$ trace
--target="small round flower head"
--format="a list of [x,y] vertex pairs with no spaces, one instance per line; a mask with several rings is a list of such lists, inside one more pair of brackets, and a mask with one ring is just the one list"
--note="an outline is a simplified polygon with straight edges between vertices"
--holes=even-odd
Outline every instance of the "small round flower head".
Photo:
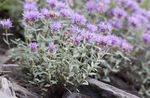
[[96,1],[95,3],[94,0],[90,0],[88,1],[87,1],[85,5],[87,10],[90,12],[96,11],[97,7]]
[[28,45],[32,52],[35,52],[37,49],[38,48],[38,44],[35,42],[33,42]]
[[147,13],[147,18],[150,19],[150,11],[146,11]]
[[150,45],[150,33],[144,33],[143,35],[143,39],[145,43],[149,43]]
[[54,42],[50,42],[52,43],[49,43],[48,50],[51,54],[52,53],[56,52],[56,44],[55,46]]
[[52,8],[54,8],[56,5],[58,1],[56,0],[47,0],[47,1]]
[[24,5],[24,11],[37,11],[38,10],[37,6],[35,2],[25,2]]
[[83,39],[81,35],[75,35],[72,37],[73,43],[73,44],[78,45],[80,44]]
[[26,22],[33,22],[37,21],[41,18],[41,14],[37,11],[26,11],[23,13],[23,17]]
[[118,18],[123,18],[127,16],[126,10],[125,12],[123,9],[122,9],[118,7],[117,7],[113,9],[113,15]]
[[84,33],[81,33],[82,38],[86,40],[87,41],[91,42],[93,40],[94,34],[95,33],[88,32],[88,31]]
[[79,33],[80,32],[80,28],[77,26],[72,25],[72,27],[71,25],[68,29],[69,32],[74,33]]
[[108,44],[108,40],[106,36],[101,35],[97,34],[95,37],[95,41],[97,45],[102,46],[106,46]]
[[70,7],[66,4],[60,1],[58,2],[57,3],[57,8],[60,9],[66,9]]
[[128,17],[128,25],[134,27],[140,27],[141,26],[141,22],[139,18],[134,16],[130,16],[132,17]]
[[98,25],[98,27],[99,31],[103,33],[110,34],[112,31],[112,27],[110,23],[106,22],[100,22]]
[[137,9],[138,11],[140,7],[139,6],[137,2],[132,1],[132,3],[128,6],[129,10],[130,8],[132,12],[136,11]]
[[147,10],[140,8],[138,9],[140,10],[135,11],[134,14],[137,15],[135,14],[141,15],[145,17],[149,17],[149,12]]
[[120,20],[115,18],[110,20],[109,21],[109,22],[113,28],[117,29],[121,29],[123,27],[123,23],[122,20]]
[[133,46],[126,41],[127,40],[122,40],[121,47],[125,52],[129,52],[133,50]]
[[84,25],[86,22],[86,18],[82,15],[76,13],[71,17],[71,21],[76,24],[79,25]]
[[52,31],[57,32],[61,29],[62,26],[60,22],[53,22],[51,26]]
[[64,9],[60,10],[60,12],[61,16],[69,18],[70,16],[71,18],[71,16],[73,13],[74,12],[70,9]]
[[132,0],[116,0],[116,4],[117,3],[122,7],[123,7],[127,10],[129,10],[133,12],[139,9],[139,7],[138,3]]
[[49,18],[50,16],[50,11],[46,8],[45,8],[41,10],[41,13],[42,17]]
[[91,32],[96,32],[97,30],[97,26],[92,24],[87,24],[87,29]]
[[122,39],[117,36],[113,35],[108,35],[107,37],[109,41],[108,44],[111,45],[115,46],[120,47],[120,46]]
[[147,17],[140,15],[137,14],[138,19],[140,20],[142,24],[147,24],[149,21]]
[[147,26],[147,31],[150,32],[150,25]]
[[0,20],[0,24],[3,28],[8,29],[12,27],[12,23],[10,19],[2,19],[4,20]]
[[106,12],[108,9],[110,4],[110,0],[96,0],[97,2],[97,10],[101,12]]

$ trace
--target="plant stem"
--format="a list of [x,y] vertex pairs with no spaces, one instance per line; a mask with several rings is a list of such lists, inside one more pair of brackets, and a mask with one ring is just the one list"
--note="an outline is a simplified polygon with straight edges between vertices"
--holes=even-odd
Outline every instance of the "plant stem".
[[10,45],[8,35],[7,29],[5,29],[5,33],[6,39],[9,49],[10,49]]

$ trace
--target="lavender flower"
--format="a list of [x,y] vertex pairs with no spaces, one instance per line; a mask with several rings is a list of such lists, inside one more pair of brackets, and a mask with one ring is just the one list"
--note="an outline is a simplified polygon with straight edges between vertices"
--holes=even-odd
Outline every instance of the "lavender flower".
[[121,6],[125,8],[127,10],[129,10],[133,12],[138,10],[139,8],[139,6],[137,2],[130,0],[116,0],[116,4],[117,3]]
[[48,50],[50,53],[55,53],[56,51],[56,44],[55,46],[54,42],[50,42],[52,43],[49,43]]
[[60,22],[53,22],[51,26],[52,31],[58,32],[61,28],[62,26]]
[[10,19],[2,19],[4,20],[0,20],[0,24],[3,28],[8,29],[12,27],[12,23]]
[[111,27],[110,23],[106,22],[101,22],[98,24],[98,28],[100,32],[110,34],[112,31],[112,25]]
[[57,8],[60,9],[66,9],[70,7],[66,4],[60,1],[58,2],[57,3]]
[[39,47],[36,42],[33,42],[28,45],[32,52],[36,52],[38,47]]
[[123,27],[123,23],[122,20],[120,20],[115,18],[110,20],[109,21],[109,22],[113,28],[117,29],[121,29]]
[[56,5],[58,1],[56,0],[47,0],[47,1],[52,8],[54,8]]
[[126,10],[125,12],[123,9],[122,9],[118,7],[117,7],[113,9],[113,15],[118,18],[123,18],[127,16]]
[[50,11],[46,8],[45,8],[41,10],[41,13],[43,17],[48,18],[50,17]]
[[139,18],[138,17],[130,16],[132,17],[128,17],[128,25],[134,27],[140,27],[141,26],[141,22]]
[[127,7],[133,12],[137,10],[139,10],[139,6],[137,2],[132,1],[132,3]]
[[144,33],[143,35],[143,39],[145,43],[150,43],[150,33]]
[[97,10],[102,13],[106,12],[108,9],[110,4],[110,0],[96,0],[97,2],[95,3],[99,4],[97,6]]
[[95,41],[98,46],[106,46],[108,42],[108,40],[106,36],[103,36],[98,34],[96,35],[95,36]]
[[87,10],[90,12],[96,11],[97,7],[96,1],[95,3],[93,0],[88,0],[90,1],[87,1],[85,5]]
[[72,38],[74,46],[75,45],[79,45],[83,39],[82,36],[78,35],[74,35]]
[[79,33],[80,32],[80,28],[77,26],[72,25],[72,27],[71,25],[68,29],[69,32],[74,33]]
[[90,32],[96,32],[97,30],[97,26],[92,24],[87,24],[87,27]]
[[70,9],[62,9],[61,11],[60,9],[60,14],[64,17],[70,17],[73,13],[74,12]]
[[149,21],[147,17],[140,15],[137,14],[138,19],[140,20],[142,24],[147,24]]
[[129,52],[133,50],[133,46],[126,41],[127,40],[122,40],[121,48],[126,52]]
[[86,21],[86,18],[82,15],[76,13],[71,17],[71,21],[76,24],[79,25],[84,25]]
[[23,13],[23,17],[25,21],[29,22],[33,22],[37,21],[41,18],[41,14],[37,11],[26,11]]
[[86,40],[87,41],[92,42],[94,35],[94,33],[88,32],[88,31],[84,33],[81,33],[82,38]]
[[150,25],[147,26],[147,31],[150,31]]
[[37,6],[35,2],[25,2],[24,6],[24,10],[27,11],[37,11],[38,10]]

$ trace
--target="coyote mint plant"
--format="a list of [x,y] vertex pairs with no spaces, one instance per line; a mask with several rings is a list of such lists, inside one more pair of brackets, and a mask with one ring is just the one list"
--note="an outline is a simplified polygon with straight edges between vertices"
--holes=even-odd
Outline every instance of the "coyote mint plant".
[[[105,62],[104,56],[109,55],[115,51],[119,50],[120,51],[129,52],[132,50],[132,46],[124,39],[111,33],[113,28],[109,22],[105,21],[99,21],[99,23],[92,23],[88,20],[89,17],[76,11],[71,8],[68,2],[63,2],[55,0],[47,0],[44,5],[39,7],[37,3],[31,0],[26,0],[24,4],[23,18],[22,21],[24,28],[24,35],[26,40],[23,42],[19,40],[16,41],[18,50],[13,50],[12,57],[24,68],[28,70],[28,74],[27,74],[30,78],[31,83],[40,87],[44,90],[47,87],[54,84],[60,83],[66,86],[71,85],[76,86],[86,80],[90,76],[97,76],[97,73],[101,68],[105,75],[106,75],[116,67],[110,65]],[[84,5],[91,11],[95,10],[95,6],[90,6],[87,4]],[[119,63],[114,63],[118,66]],[[104,78],[101,75],[100,78]]]

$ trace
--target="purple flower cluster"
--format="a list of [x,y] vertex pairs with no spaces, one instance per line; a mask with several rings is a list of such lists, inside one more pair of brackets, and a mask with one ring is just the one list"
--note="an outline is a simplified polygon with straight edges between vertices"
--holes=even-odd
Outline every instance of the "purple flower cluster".
[[77,13],[73,14],[73,16],[71,18],[72,23],[74,23],[78,25],[84,25],[86,22],[86,18],[84,16]]
[[38,6],[37,8],[36,2],[32,1],[33,2],[26,1],[24,4],[24,8],[23,17],[24,21],[29,22],[27,23],[32,23],[39,20],[41,17],[41,15],[39,11],[38,10]]
[[62,17],[70,18],[71,17],[73,13],[71,9],[62,9],[61,8],[60,13]]
[[57,2],[57,0],[47,0],[47,1],[52,8],[54,8],[56,6]]
[[4,29],[8,29],[12,27],[12,23],[10,19],[2,19],[1,21],[0,19],[0,24]]
[[25,21],[29,22],[33,22],[38,21],[41,17],[39,12],[37,11],[27,11],[23,13],[23,17]]
[[62,9],[68,9],[70,7],[65,3],[60,1],[58,2],[57,3],[57,8],[61,10]]
[[27,11],[34,11],[32,10],[37,11],[38,10],[37,5],[35,2],[25,2],[24,5],[24,10]]
[[130,16],[132,17],[128,17],[128,25],[134,27],[140,27],[141,25],[141,23],[138,17]]
[[36,42],[32,42],[28,45],[32,52],[36,52],[39,46]]
[[41,16],[45,18],[49,18],[50,16],[50,10],[46,8],[42,8],[44,9],[41,9]]
[[144,43],[145,42],[150,44],[150,33],[144,33],[143,36]]
[[134,12],[132,11],[136,11],[140,8],[138,4],[138,3],[133,0],[116,0],[116,3],[120,6],[124,8],[126,10],[131,11]]
[[72,25],[73,26],[71,26],[68,28],[68,32],[75,34],[73,33],[79,33],[80,32],[80,28],[77,26]]
[[111,26],[116,29],[121,29],[123,26],[123,22],[120,20],[116,18],[112,18],[114,19],[110,19],[108,22],[112,25]]
[[96,25],[92,24],[87,24],[87,29],[91,32],[96,32],[98,28]]
[[106,34],[104,33],[109,34],[111,33],[113,28],[112,27],[110,23],[108,22],[100,22],[98,25],[98,30],[103,33]]
[[150,45],[150,25],[148,25],[145,33],[143,33],[143,36],[142,36],[145,43],[149,43]]
[[48,51],[51,53],[55,53],[56,51],[56,44],[55,46],[54,42],[50,42],[48,47]]
[[51,26],[52,31],[57,32],[61,29],[62,26],[60,22],[53,22]]
[[96,2],[93,1],[95,0],[90,0],[88,1],[87,1],[85,5],[87,10],[90,12],[96,11],[97,10],[97,6]]
[[90,0],[86,2],[85,6],[87,10],[91,13],[97,11],[98,12],[102,12],[100,11],[105,12],[109,7],[109,5],[111,1],[109,0]]
[[113,9],[112,12],[113,16],[117,17],[118,18],[125,18],[127,16],[127,12],[125,10],[118,7],[117,7]]

